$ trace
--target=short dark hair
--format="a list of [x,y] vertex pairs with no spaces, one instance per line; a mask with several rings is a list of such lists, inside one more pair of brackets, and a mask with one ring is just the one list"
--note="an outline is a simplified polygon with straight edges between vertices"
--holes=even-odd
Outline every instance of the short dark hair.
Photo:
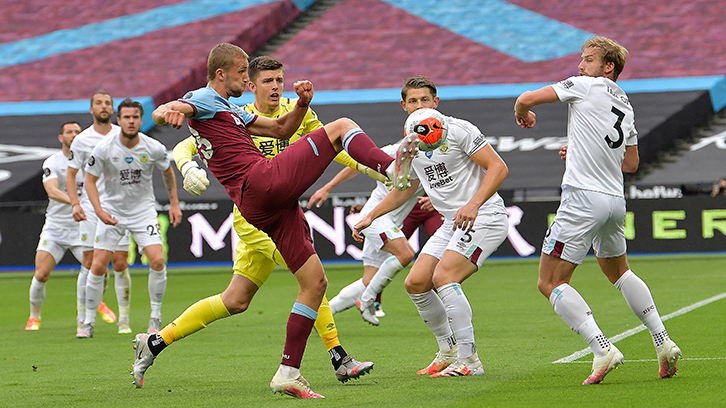
[[264,56],[259,56],[253,59],[249,62],[248,71],[248,75],[251,82],[254,82],[261,71],[278,70],[282,69],[284,73],[284,67],[283,63],[276,59],[270,56],[262,55]]
[[401,97],[403,101],[405,101],[409,90],[412,89],[428,88],[431,92],[432,97],[437,97],[437,90],[435,85],[432,80],[424,76],[413,76],[407,80],[401,91]]
[[92,96],[90,100],[91,106],[93,105],[93,101],[96,95],[108,95],[111,100],[111,105],[113,105],[113,98],[107,91],[103,90],[97,90]]
[[74,121],[69,121],[64,123],[63,123],[61,127],[60,134],[63,134],[65,126],[70,124],[74,124],[79,126],[82,130],[82,126],[78,122]]
[[124,108],[136,108],[139,110],[140,116],[144,116],[144,110],[142,104],[137,101],[135,101],[130,98],[125,98],[119,105],[117,109],[117,111],[120,117],[121,109]]

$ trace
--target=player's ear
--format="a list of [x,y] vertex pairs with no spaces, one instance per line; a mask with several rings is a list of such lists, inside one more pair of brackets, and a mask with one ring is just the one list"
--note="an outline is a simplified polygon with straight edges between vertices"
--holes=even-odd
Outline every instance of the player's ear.
[[438,106],[440,100],[441,99],[437,96],[433,98],[433,107],[435,110]]
[[401,106],[403,109],[403,110],[407,112],[406,108],[406,104],[405,101],[401,100],[403,101],[400,101]]
[[216,77],[221,80],[224,80],[225,73],[223,69],[222,68],[218,68],[215,72],[216,73]]

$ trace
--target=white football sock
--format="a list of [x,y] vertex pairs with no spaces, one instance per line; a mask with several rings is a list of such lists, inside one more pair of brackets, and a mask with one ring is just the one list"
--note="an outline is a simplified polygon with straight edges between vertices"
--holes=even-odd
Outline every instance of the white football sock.
[[86,282],[89,271],[86,267],[81,266],[77,279],[77,322],[81,323],[85,320],[86,310]]
[[30,309],[30,318],[41,319],[41,313],[42,305],[46,296],[46,282],[41,282],[37,280],[34,275],[32,279],[29,291]]
[[385,287],[389,285],[398,273],[403,267],[397,257],[391,256],[383,262],[383,263],[371,280],[361,296],[361,301],[369,302],[370,301],[374,301],[377,295],[382,292]]
[[604,335],[595,321],[591,311],[584,299],[575,289],[568,284],[562,284],[553,290],[549,299],[553,306],[555,311],[571,328],[576,333],[580,334],[589,345],[597,358],[605,355],[605,351],[609,348],[610,344],[609,340]]
[[470,304],[459,283],[454,282],[444,285],[436,289],[445,307],[446,313],[458,345],[458,358],[466,358],[476,354],[476,349],[474,331],[472,321],[473,314]]
[[95,324],[97,310],[103,298],[104,276],[97,276],[90,272],[87,277],[86,286],[86,314],[84,324]]
[[345,287],[333,298],[329,300],[329,306],[330,304],[332,315],[355,306],[357,300],[361,295],[365,291],[366,287],[361,278]]
[[130,305],[131,283],[130,273],[127,267],[124,271],[114,271],[114,279],[115,289],[119,310],[119,321],[123,320],[128,322],[129,318]]
[[435,336],[438,342],[440,351],[448,351],[456,345],[456,340],[449,324],[445,307],[441,299],[433,289],[421,294],[409,294],[409,296],[417,307],[419,314]]
[[167,271],[165,267],[162,271],[155,271],[149,268],[149,277],[148,286],[151,308],[151,318],[161,319],[161,309],[167,283]]
[[668,338],[667,332],[653,300],[651,292],[645,282],[630,270],[627,270],[614,285],[621,291],[628,305],[650,332],[656,347],[661,346],[665,338]]

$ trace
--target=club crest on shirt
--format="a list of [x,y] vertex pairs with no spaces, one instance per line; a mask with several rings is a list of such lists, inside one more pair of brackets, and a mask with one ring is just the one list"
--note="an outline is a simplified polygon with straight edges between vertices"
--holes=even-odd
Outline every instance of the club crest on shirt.
[[[436,150],[438,150],[443,154],[444,154],[448,153],[449,149],[448,140],[447,140]],[[424,152],[426,157],[430,160],[433,155],[434,151],[428,151]]]
[[140,155],[140,162],[143,163],[147,163],[148,161],[148,156],[149,155],[144,154]]
[[125,162],[129,164],[133,162],[133,157],[125,157]]

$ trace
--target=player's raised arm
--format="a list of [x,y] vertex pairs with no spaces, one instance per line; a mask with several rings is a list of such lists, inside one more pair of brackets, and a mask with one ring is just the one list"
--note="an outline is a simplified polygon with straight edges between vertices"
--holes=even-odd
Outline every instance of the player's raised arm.
[[295,90],[299,98],[294,109],[286,114],[276,119],[260,116],[252,123],[248,125],[248,129],[251,134],[261,136],[272,137],[286,140],[290,138],[300,126],[308,110],[309,105],[313,95],[313,84],[309,81],[299,81],[294,84]]
[[185,118],[193,116],[194,112],[194,108],[189,104],[177,101],[171,101],[156,108],[152,114],[153,121],[158,125],[162,126],[163,125],[168,124],[174,128],[179,129],[183,126]]
[[535,126],[536,122],[536,114],[530,110],[535,106],[547,103],[557,102],[560,100],[551,85],[549,85],[534,91],[527,91],[520,95],[515,102],[514,111],[515,117],[517,124],[524,128],[531,128]]

